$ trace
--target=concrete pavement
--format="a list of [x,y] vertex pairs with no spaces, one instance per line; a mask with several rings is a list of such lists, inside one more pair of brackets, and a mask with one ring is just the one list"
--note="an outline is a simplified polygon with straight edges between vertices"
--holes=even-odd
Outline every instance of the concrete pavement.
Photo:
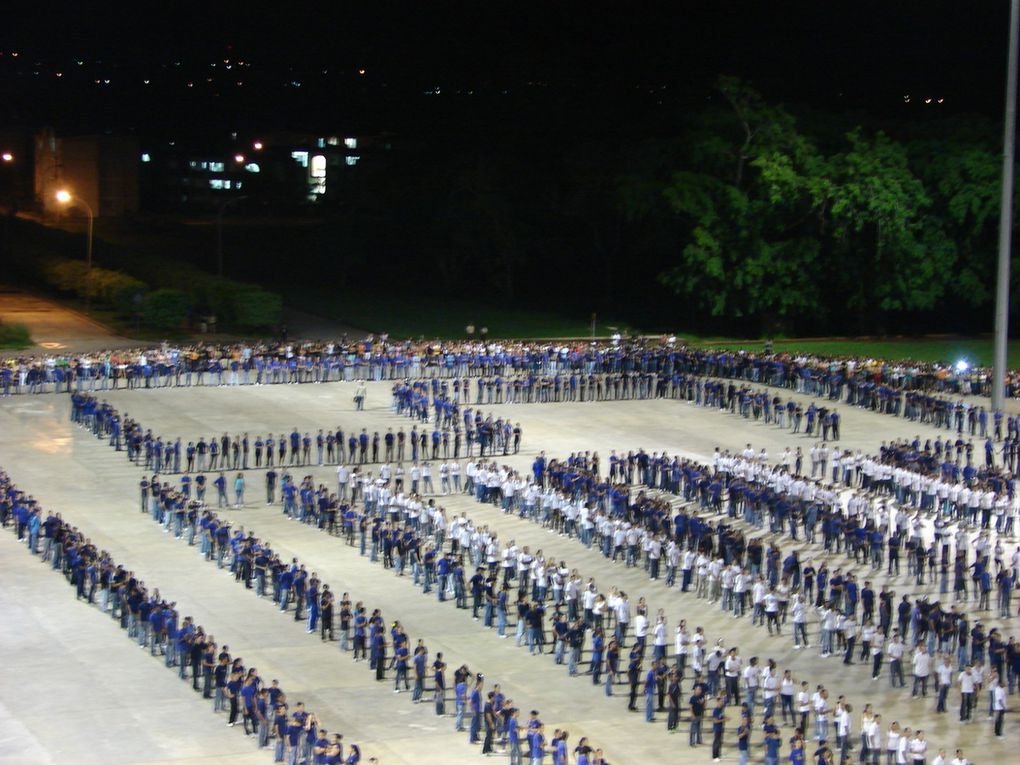
[[[430,705],[412,706],[407,697],[377,686],[364,665],[356,665],[243,588],[138,512],[137,486],[140,470],[68,422],[65,396],[8,398],[0,403],[0,464],[48,509],[61,511],[150,584],[160,588],[265,676],[277,678],[337,730],[385,763],[471,762],[479,758],[463,734],[452,734],[452,719],[436,719]],[[708,749],[688,750],[685,723],[675,738],[627,711],[624,697],[607,698],[585,678],[570,678],[547,657],[532,657],[483,629],[464,612],[421,595],[408,581],[384,572],[338,540],[284,518],[279,508],[260,505],[261,475],[249,472],[249,507],[226,515],[313,567],[334,590],[346,591],[404,623],[412,640],[424,637],[432,655],[442,649],[451,668],[463,662],[490,675],[525,709],[539,708],[548,728],[568,727],[572,746],[582,734],[604,746],[613,763],[706,762]],[[18,745],[29,730],[24,757],[9,762],[60,762],[68,730],[85,736],[95,722],[87,710],[93,683],[76,681],[99,674],[109,679],[108,693],[116,697],[119,677],[195,707],[195,722],[182,725],[193,744],[174,746],[182,734],[175,717],[162,715],[160,704],[131,696],[131,708],[150,716],[152,734],[170,744],[161,749],[141,736],[122,751],[102,751],[103,762],[269,762],[269,753],[251,755],[252,741],[229,729],[170,672],[135,648],[95,610],[77,604],[61,579],[30,558],[7,534],[0,538],[0,570],[24,585],[15,599],[21,604],[31,592],[44,597],[55,583],[45,616],[34,609],[9,608],[18,615],[18,631],[42,646],[60,646],[50,619],[82,638],[75,645],[109,644],[86,655],[58,651],[61,661],[0,684],[0,723]],[[794,652],[789,636],[776,638],[647,578],[642,570],[610,565],[598,554],[536,526],[459,497],[436,498],[450,513],[462,511],[498,530],[501,540],[513,538],[596,578],[603,590],[615,585],[665,611],[671,627],[682,617],[749,655],[770,656],[802,678],[848,695],[858,709],[870,702],[889,719],[924,728],[933,746],[964,746],[973,761],[1006,753],[984,722],[959,730],[954,715],[933,715],[933,699],[912,701],[883,682],[871,683],[867,672],[804,651]],[[521,421],[525,435],[525,453],[508,460],[525,469],[539,449],[558,457],[580,449],[597,449],[605,460],[611,448],[710,454],[714,446],[740,450],[748,441],[777,458],[786,444],[809,447],[813,440],[674,401],[481,406]],[[411,423],[390,413],[387,383],[369,384],[369,411],[353,413],[351,384],[114,392],[106,397],[159,434],[189,438],[223,432],[312,431],[341,423],[345,430],[409,428]],[[873,450],[883,438],[915,434],[901,420],[843,407],[843,444]],[[51,729],[38,723],[40,711],[18,702],[28,687],[43,694],[57,687],[67,702]],[[4,638],[8,656],[31,655],[27,645]],[[300,470],[332,485],[334,471],[326,467]],[[912,588],[905,576],[890,581],[900,591]],[[724,753],[735,756],[730,736]],[[124,665],[124,653],[138,657]]]

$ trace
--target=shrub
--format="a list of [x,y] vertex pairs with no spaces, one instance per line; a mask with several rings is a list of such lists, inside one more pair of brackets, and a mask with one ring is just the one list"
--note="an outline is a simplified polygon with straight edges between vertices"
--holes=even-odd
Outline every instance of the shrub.
[[161,330],[170,330],[180,328],[188,314],[190,303],[188,295],[182,291],[171,289],[160,289],[149,293],[145,297],[142,310],[144,322],[149,326]]
[[0,348],[7,349],[23,349],[32,345],[32,340],[27,326],[20,324],[7,324],[0,321]]

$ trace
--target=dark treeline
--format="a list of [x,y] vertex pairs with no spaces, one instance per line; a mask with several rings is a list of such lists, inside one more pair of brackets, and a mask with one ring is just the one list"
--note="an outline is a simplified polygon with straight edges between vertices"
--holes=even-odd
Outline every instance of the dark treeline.
[[[327,221],[304,237],[309,269],[321,269],[339,285],[400,292],[423,291],[584,315],[592,311],[650,330],[677,328],[703,332],[818,334],[988,331],[991,327],[1000,186],[1000,126],[982,117],[924,117],[938,112],[912,109],[910,122],[831,113],[797,112],[770,102],[739,80],[722,78],[703,108],[683,113],[667,136],[638,139],[616,130],[590,131],[575,137],[558,125],[475,135],[466,129],[432,139],[394,138],[394,150],[364,162],[327,190]],[[255,256],[249,264],[257,278],[280,279],[278,259],[268,258],[263,269]]]

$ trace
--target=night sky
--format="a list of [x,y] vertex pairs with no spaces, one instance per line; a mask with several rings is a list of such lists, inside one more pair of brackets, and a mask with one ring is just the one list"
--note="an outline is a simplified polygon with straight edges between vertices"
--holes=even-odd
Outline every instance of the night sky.
[[55,124],[65,130],[195,128],[203,126],[316,128],[341,123],[368,130],[436,130],[492,128],[622,132],[637,135],[667,132],[678,114],[709,97],[717,74],[734,74],[750,80],[769,100],[830,111],[902,117],[924,110],[924,97],[943,98],[942,112],[980,112],[997,119],[1002,111],[1008,2],[764,2],[713,0],[706,2],[644,3],[333,3],[324,11],[297,4],[182,3],[153,14],[154,4],[21,4],[6,11],[7,22],[0,31],[0,123]]

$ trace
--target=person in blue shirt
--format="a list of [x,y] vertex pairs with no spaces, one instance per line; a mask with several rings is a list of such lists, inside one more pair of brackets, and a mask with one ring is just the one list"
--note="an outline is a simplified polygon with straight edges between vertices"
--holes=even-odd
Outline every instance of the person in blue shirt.
[[226,507],[228,503],[226,491],[226,479],[224,473],[220,472],[218,476],[213,483],[217,491],[217,508]]
[[481,742],[479,737],[482,721],[482,708],[483,702],[482,697],[484,682],[483,676],[479,674],[476,677],[475,685],[469,697],[470,709],[472,716],[469,733],[469,743],[475,744]]
[[[391,665],[395,670],[395,676],[394,693],[399,693],[401,678],[403,681],[405,691],[410,689],[408,681],[408,670],[409,650],[406,644],[402,643],[394,648],[394,653]],[[416,678],[416,689],[417,687],[417,676]]]
[[789,756],[790,765],[804,765],[805,759],[804,755],[803,740],[798,736],[794,736],[791,740],[791,748]]
[[645,707],[645,714],[646,722],[650,723],[655,722],[654,711],[655,713],[655,696],[658,686],[657,670],[661,662],[656,660],[645,674],[644,683]]
[[519,710],[515,707],[509,709],[509,715],[506,724],[506,731],[510,765],[523,765],[519,717]]
[[765,719],[763,727],[765,734],[764,747],[765,745],[765,765],[778,765],[781,737],[779,730],[774,724],[774,719],[770,716]]
[[226,697],[229,703],[229,714],[228,727],[232,727],[236,724],[238,715],[240,708],[241,697],[240,693],[243,683],[241,672],[232,672],[226,686]]
[[529,733],[530,753],[529,752],[532,765],[539,765],[543,762],[545,751],[545,743],[544,726],[540,723],[533,731]]
[[729,719],[725,714],[725,697],[719,696],[716,700],[716,704],[712,712],[712,729],[713,733],[712,750],[713,761],[718,762],[721,757],[722,744],[726,721]]

